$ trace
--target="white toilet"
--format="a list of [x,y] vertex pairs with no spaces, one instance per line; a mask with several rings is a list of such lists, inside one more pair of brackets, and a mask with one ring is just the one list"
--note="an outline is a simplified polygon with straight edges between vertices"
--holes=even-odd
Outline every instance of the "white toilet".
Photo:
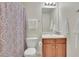
[[31,38],[26,38],[27,49],[26,49],[24,53],[24,57],[32,57],[36,56],[36,51],[37,53],[36,49],[37,43],[38,45],[39,41],[37,37],[29,37]]

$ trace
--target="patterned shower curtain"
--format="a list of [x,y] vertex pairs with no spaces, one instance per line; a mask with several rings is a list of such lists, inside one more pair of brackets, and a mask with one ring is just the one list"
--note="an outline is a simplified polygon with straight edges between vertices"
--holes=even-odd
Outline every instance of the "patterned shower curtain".
[[25,29],[25,13],[24,15],[25,11],[24,13],[24,7],[23,9],[22,3],[18,2],[1,2],[0,5],[0,56],[4,57],[4,56],[8,57],[12,57],[13,55],[13,57],[18,56],[16,57],[21,56],[23,56],[24,50],[24,43],[25,35],[24,37],[25,33],[24,35]]

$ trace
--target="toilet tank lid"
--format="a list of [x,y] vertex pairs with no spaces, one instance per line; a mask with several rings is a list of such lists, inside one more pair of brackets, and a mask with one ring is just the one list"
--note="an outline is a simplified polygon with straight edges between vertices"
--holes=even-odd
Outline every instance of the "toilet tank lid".
[[28,37],[26,38],[27,40],[32,39],[38,39],[38,37]]

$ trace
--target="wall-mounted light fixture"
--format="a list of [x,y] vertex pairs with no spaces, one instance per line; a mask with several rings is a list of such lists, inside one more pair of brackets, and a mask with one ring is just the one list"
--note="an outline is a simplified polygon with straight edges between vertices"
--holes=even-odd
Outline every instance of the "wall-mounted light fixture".
[[44,2],[44,5],[47,6],[56,6],[56,3],[54,2]]

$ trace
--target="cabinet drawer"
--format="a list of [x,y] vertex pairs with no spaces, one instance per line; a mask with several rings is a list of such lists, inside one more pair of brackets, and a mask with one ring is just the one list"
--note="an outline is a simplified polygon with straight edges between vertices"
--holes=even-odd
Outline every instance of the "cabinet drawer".
[[57,43],[61,44],[65,44],[66,42],[66,38],[59,38],[61,39],[56,39],[56,43],[59,44]]
[[48,44],[54,43],[55,45],[55,39],[43,39],[43,43],[50,43]]

